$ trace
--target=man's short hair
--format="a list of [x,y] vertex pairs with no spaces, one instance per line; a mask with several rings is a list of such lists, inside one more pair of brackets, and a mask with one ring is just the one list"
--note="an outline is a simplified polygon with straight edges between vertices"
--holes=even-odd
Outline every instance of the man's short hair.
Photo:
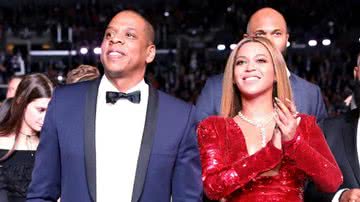
[[86,65],[82,64],[83,65],[80,65],[76,68],[69,71],[67,75],[66,82],[67,84],[79,82],[83,81],[90,80],[94,79],[100,76],[100,74],[99,70],[95,67],[90,65]]

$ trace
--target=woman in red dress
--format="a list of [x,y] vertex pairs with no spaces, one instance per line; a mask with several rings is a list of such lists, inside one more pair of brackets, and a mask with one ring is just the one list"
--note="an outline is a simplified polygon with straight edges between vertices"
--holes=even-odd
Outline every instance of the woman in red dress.
[[325,140],[321,130],[316,123],[315,117],[298,113],[292,100],[292,94],[285,62],[280,52],[267,39],[260,37],[250,37],[242,40],[232,52],[225,68],[221,106],[221,116],[213,116],[204,120],[199,124],[197,132],[201,158],[205,194],[211,199],[232,202],[253,202],[284,201],[299,202],[303,201],[303,191],[306,180],[312,180],[322,192],[335,192],[342,182],[342,174]]

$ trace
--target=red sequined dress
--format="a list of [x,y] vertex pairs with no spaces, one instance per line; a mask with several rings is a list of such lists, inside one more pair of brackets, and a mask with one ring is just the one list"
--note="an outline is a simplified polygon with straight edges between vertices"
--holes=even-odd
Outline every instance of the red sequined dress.
[[[287,142],[283,143],[282,150],[277,149],[270,140],[266,146],[254,154],[249,156],[247,152],[246,144],[241,129],[232,118],[226,118],[215,116],[210,117],[204,120],[199,124],[197,132],[202,166],[202,177],[205,193],[210,199],[217,200],[221,199],[227,202],[267,202],[284,201],[299,202],[303,201],[303,194],[305,182],[308,178],[314,182],[321,191],[328,192],[335,192],[342,182],[342,174],[325,140],[321,130],[318,126],[314,117],[301,114],[301,120],[294,138]],[[260,176],[261,173],[272,169],[280,164],[280,168],[277,175],[273,176]]]

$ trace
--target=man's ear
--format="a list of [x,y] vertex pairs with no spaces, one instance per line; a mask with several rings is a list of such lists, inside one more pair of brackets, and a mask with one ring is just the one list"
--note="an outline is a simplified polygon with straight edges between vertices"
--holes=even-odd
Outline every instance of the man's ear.
[[286,33],[286,41],[289,42],[289,33]]
[[146,62],[147,64],[152,62],[154,60],[156,53],[156,46],[153,44],[152,44],[148,46],[147,49],[146,58]]

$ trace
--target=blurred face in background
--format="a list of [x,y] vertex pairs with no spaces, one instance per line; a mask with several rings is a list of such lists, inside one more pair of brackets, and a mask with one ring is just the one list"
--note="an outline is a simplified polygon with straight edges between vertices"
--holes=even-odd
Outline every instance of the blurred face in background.
[[8,90],[7,88],[6,98],[11,98],[15,96],[16,90],[18,86],[21,81],[21,79],[19,78],[14,78],[10,80],[8,84]]
[[287,40],[288,42],[289,35],[287,31],[287,27],[286,22],[284,18],[280,13],[273,9],[269,8],[265,8],[259,10],[252,15],[249,21],[247,29],[247,34],[244,36],[255,36],[264,37],[270,40],[277,49],[284,54],[286,50]]

